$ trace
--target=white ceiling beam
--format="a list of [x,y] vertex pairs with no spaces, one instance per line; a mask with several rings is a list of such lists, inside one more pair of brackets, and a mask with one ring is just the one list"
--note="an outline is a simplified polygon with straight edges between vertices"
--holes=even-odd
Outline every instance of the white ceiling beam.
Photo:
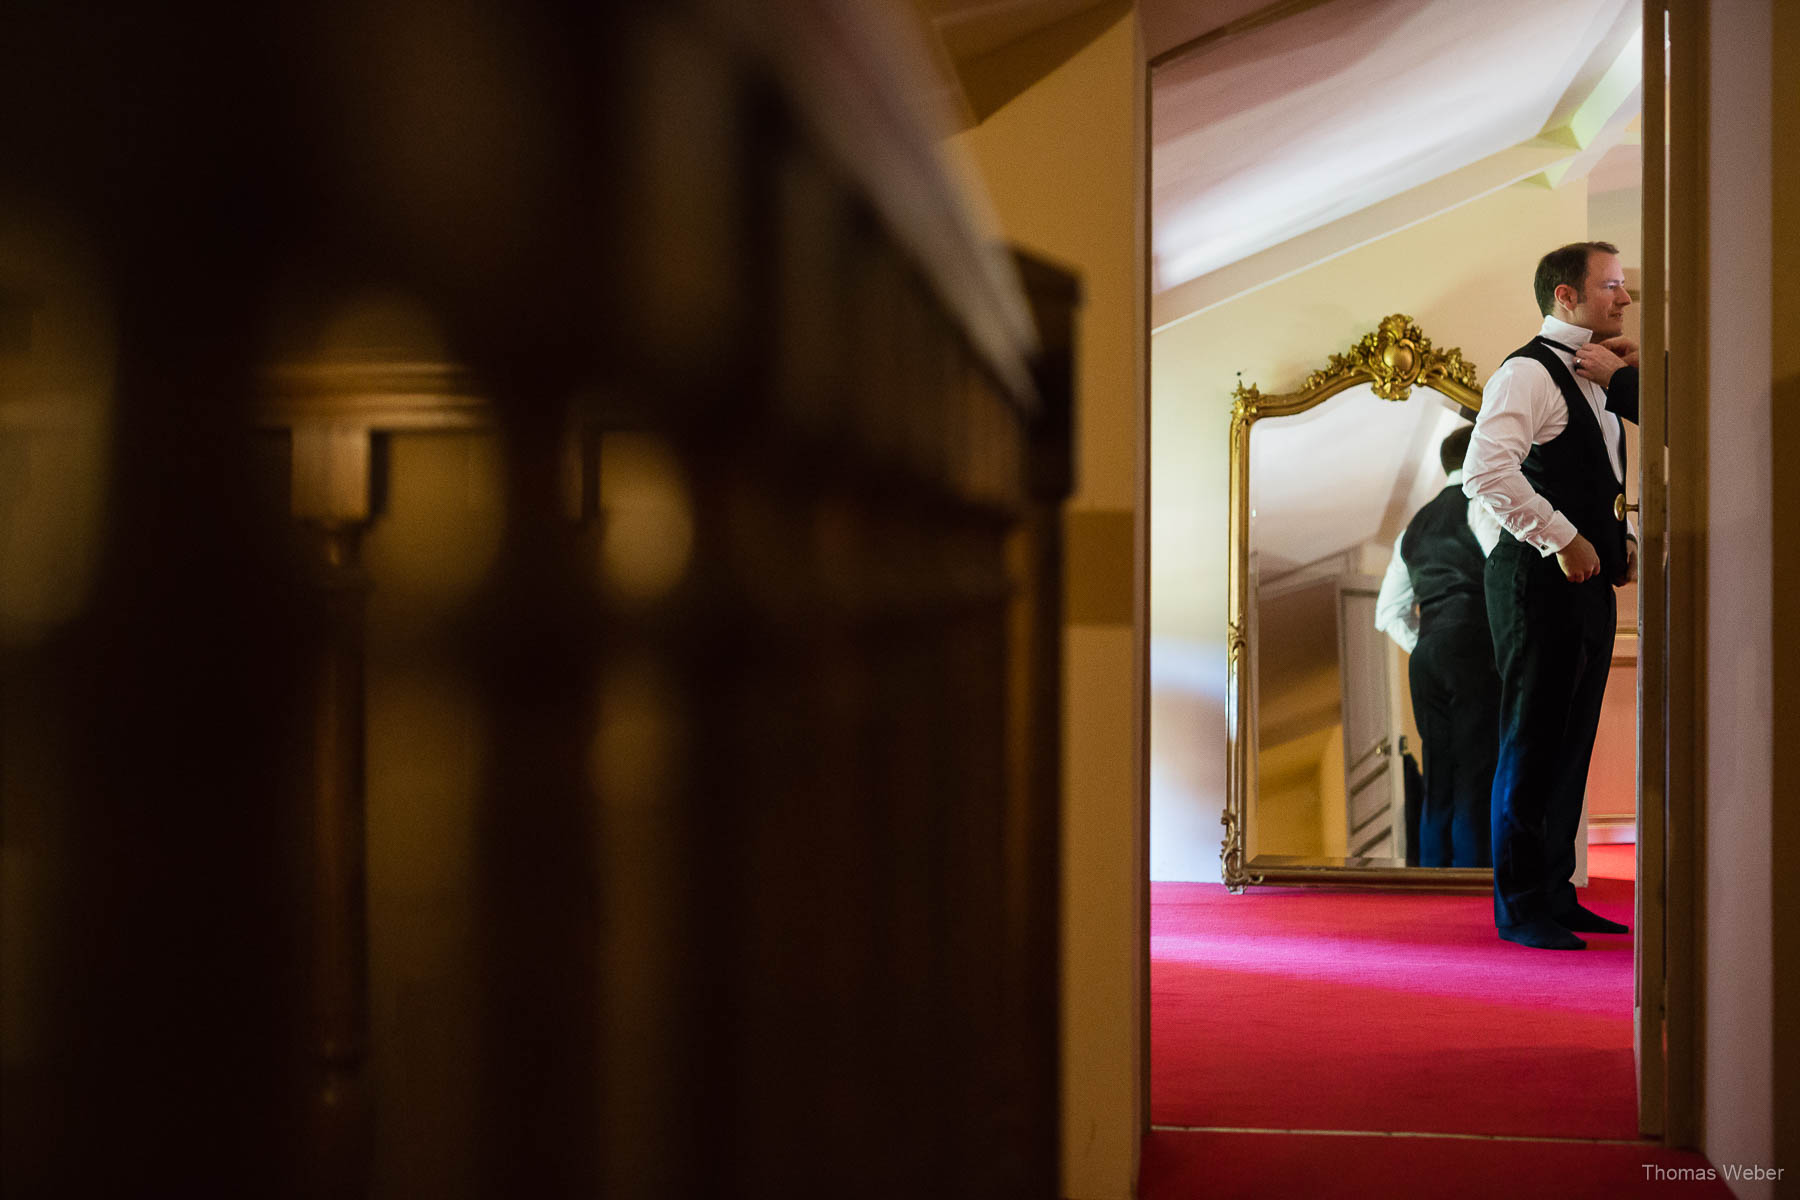
[[1574,157],[1579,151],[1565,142],[1549,139],[1533,139],[1203,275],[1152,296],[1152,332],[1158,332],[1208,309],[1278,281],[1523,180],[1543,175],[1547,170]]
[[1626,134],[1625,129],[1636,115],[1641,104],[1642,91],[1640,86],[1631,92],[1626,107],[1621,108],[1608,123],[1599,129],[1578,153],[1546,170],[1541,180],[1545,186],[1554,188],[1587,177],[1611,149],[1622,144],[1635,144],[1635,139]]
[[1641,5],[1634,0],[1618,4],[1610,15],[1602,12],[1586,34],[1575,39],[1575,44],[1590,46],[1588,55],[1569,81],[1563,94],[1546,120],[1546,128],[1562,128],[1573,121],[1579,108],[1596,92],[1605,76],[1615,71],[1622,52],[1639,53],[1634,47],[1641,46]]
[[1629,37],[1608,69],[1575,108],[1561,129],[1580,148],[1580,153],[1546,171],[1543,182],[1552,188],[1586,177],[1608,151],[1626,139],[1632,123],[1641,113],[1643,93],[1641,75],[1641,33]]

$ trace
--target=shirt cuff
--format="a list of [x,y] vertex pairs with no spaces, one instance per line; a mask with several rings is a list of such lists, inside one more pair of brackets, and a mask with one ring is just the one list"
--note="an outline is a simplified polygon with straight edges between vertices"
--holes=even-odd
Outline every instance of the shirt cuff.
[[1550,557],[1566,548],[1575,538],[1578,532],[1572,522],[1557,511],[1541,530],[1530,539],[1544,557]]

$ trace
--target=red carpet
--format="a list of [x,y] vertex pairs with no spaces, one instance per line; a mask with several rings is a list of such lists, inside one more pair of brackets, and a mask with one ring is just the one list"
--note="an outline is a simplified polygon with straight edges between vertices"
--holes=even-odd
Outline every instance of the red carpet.
[[[1258,1130],[1495,1135],[1516,1138],[1635,1140],[1635,1081],[1631,1046],[1632,948],[1629,936],[1591,936],[1586,952],[1531,951],[1496,939],[1489,895],[1384,894],[1267,888],[1232,897],[1216,884],[1154,884],[1152,926],[1152,1120],[1155,1125],[1216,1128],[1154,1131],[1145,1143],[1141,1195],[1158,1200],[1186,1196],[1331,1197],[1729,1195],[1723,1183],[1647,1173],[1646,1166],[1705,1172],[1706,1160],[1652,1145],[1252,1132]],[[1593,846],[1584,903],[1607,917],[1632,922],[1634,847]]]
[[[1152,935],[1152,1116],[1153,1124],[1291,1129],[1456,1132],[1586,1138],[1636,1138],[1634,1072],[1631,1045],[1632,952],[1627,936],[1594,936],[1583,952],[1534,951],[1496,939],[1490,898],[1484,895],[1398,894],[1255,888],[1240,897],[1208,884],[1154,884]],[[1606,917],[1631,922],[1632,883],[1596,877],[1583,901]]]
[[1631,844],[1607,844],[1589,846],[1589,870],[1591,876],[1627,880],[1635,880],[1635,866],[1636,846]]
[[[1140,1195],[1145,1200],[1279,1200],[1292,1197],[1296,1200],[1514,1200],[1522,1195],[1557,1200],[1610,1200],[1615,1197],[1731,1197],[1724,1181],[1694,1181],[1692,1174],[1709,1170],[1705,1158],[1654,1146],[1372,1137],[1154,1132],[1145,1140]],[[1647,1177],[1646,1163],[1673,1173]]]

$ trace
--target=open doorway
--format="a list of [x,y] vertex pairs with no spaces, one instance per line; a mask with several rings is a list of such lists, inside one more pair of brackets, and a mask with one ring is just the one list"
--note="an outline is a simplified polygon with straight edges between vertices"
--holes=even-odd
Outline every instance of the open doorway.
[[[1232,401],[1303,392],[1393,313],[1408,316],[1438,348],[1456,348],[1482,381],[1539,325],[1531,269],[1548,248],[1597,238],[1619,245],[1635,300],[1644,299],[1642,18],[1636,3],[1521,4],[1498,30],[1464,4],[1341,2],[1274,6],[1178,44],[1151,46],[1153,291],[1151,412],[1151,1126],[1212,1137],[1248,1130],[1556,1139],[1637,1152],[1642,1120],[1633,1019],[1637,958],[1626,938],[1589,957],[1553,996],[1492,971],[1493,917],[1471,879],[1453,879],[1476,895],[1263,891],[1213,904],[1258,853],[1283,855],[1260,838],[1290,838],[1295,859],[1351,859],[1344,794],[1355,782],[1340,617],[1336,687],[1311,698],[1336,711],[1272,749],[1244,705],[1242,682],[1268,664],[1254,619],[1231,592],[1233,481],[1222,468],[1238,454]],[[1577,886],[1631,922],[1638,825],[1638,589],[1619,592],[1618,631],[1587,795]],[[1347,534],[1293,570],[1366,579],[1383,569],[1436,449],[1423,418],[1391,437],[1386,457],[1343,444],[1330,470],[1364,480],[1300,507]],[[1529,1112],[1488,1107],[1457,1080],[1494,1074],[1493,1047],[1453,1035],[1468,1026],[1501,1030]],[[1280,808],[1234,810],[1227,793],[1255,768],[1278,774]],[[1390,813],[1382,865],[1404,883],[1407,864],[1402,800]],[[1607,1100],[1583,1114],[1532,1105],[1530,1088]],[[1284,1036],[1268,997],[1291,1001],[1300,982],[1317,989]],[[1486,987],[1539,997],[1528,1022]],[[1309,593],[1293,576],[1269,599],[1292,609]],[[1278,643],[1288,667],[1307,639],[1284,634]],[[1165,1053],[1186,1045],[1202,1065],[1192,1072]],[[1635,429],[1626,425],[1628,461],[1643,462]]]

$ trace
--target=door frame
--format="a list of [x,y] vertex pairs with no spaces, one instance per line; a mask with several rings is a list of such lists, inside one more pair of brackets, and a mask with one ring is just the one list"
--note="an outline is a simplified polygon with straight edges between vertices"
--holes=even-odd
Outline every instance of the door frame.
[[[1699,1145],[1699,974],[1705,783],[1705,594],[1708,394],[1704,349],[1708,343],[1707,283],[1708,51],[1706,0],[1643,0],[1644,56],[1643,174],[1644,318],[1640,465],[1643,545],[1659,549],[1667,536],[1667,571],[1661,552],[1640,555],[1639,800],[1635,1029],[1640,1131],[1677,1147]],[[1667,458],[1667,483],[1656,469]]]
[[[1704,653],[1708,398],[1705,377],[1707,248],[1707,1],[1641,0],[1645,31],[1669,26],[1668,54],[1657,38],[1644,37],[1644,129],[1643,246],[1668,245],[1668,258],[1646,252],[1642,271],[1646,312],[1668,305],[1668,325],[1645,318],[1641,378],[1640,530],[1645,545],[1669,531],[1669,566],[1665,575],[1661,555],[1641,554],[1639,628],[1638,910],[1634,922],[1635,1005],[1642,1014],[1634,1031],[1640,1132],[1673,1146],[1697,1147],[1700,1133],[1700,979],[1705,737]],[[1138,908],[1138,1110],[1141,1135],[1151,1127],[1149,694],[1151,357],[1153,70],[1142,74],[1140,209],[1140,392],[1134,624],[1138,680],[1135,699]],[[1645,465],[1666,438],[1669,486]],[[1662,373],[1649,368],[1668,352],[1668,387]],[[1666,399],[1671,390],[1682,402],[1671,412]],[[1667,607],[1659,600],[1666,580]]]

